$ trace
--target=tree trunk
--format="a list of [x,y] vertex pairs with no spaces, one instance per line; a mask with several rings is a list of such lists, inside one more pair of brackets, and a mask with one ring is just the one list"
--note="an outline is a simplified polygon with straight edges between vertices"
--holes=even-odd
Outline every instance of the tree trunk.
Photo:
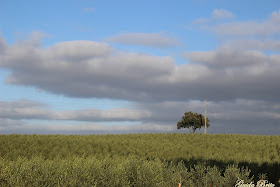
[[193,135],[195,132],[196,128],[193,127]]

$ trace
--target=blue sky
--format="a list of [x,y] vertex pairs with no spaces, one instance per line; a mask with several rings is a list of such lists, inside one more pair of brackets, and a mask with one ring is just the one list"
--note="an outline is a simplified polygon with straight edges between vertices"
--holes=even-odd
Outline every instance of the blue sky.
[[92,134],[164,132],[186,132],[176,129],[176,123],[186,111],[203,112],[203,99],[208,98],[208,116],[211,122],[210,133],[275,134],[280,134],[279,72],[280,68],[280,4],[278,0],[262,1],[221,0],[211,1],[201,0],[179,1],[161,1],[157,0],[145,1],[128,0],[110,1],[104,0],[18,1],[0,0],[0,132],[5,134],[14,133],[28,134],[32,133],[43,134]]

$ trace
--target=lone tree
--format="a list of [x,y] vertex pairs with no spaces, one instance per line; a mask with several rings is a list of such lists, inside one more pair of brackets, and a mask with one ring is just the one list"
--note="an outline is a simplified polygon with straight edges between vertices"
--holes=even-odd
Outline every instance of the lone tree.
[[[191,111],[189,112],[184,113],[184,117],[183,115],[182,118],[178,123],[177,121],[177,129],[186,128],[188,128],[190,131],[190,133],[195,133],[196,129],[201,129],[199,128],[204,127],[205,123],[205,119],[203,115],[202,114],[194,113],[192,113]],[[210,122],[208,118],[206,118],[207,121],[206,126],[209,127],[210,125],[209,121]]]

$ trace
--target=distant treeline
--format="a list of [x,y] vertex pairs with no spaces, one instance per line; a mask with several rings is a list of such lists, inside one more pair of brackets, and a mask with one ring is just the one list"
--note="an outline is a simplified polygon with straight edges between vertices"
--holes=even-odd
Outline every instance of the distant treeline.
[[234,135],[222,135],[180,134],[139,134],[117,135],[0,135],[0,186],[175,186],[179,183],[185,186],[233,186],[239,177],[247,182],[268,178],[269,181],[275,184],[280,177],[280,136]]

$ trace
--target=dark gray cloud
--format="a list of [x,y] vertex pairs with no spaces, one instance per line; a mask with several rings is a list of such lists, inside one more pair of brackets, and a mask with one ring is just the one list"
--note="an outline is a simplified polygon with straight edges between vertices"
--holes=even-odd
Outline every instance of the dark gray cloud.
[[258,66],[268,64],[273,64],[273,62],[271,62],[270,56],[267,56],[263,53],[259,51],[253,50],[243,50],[235,49],[231,47],[223,47],[221,48],[220,48],[216,51],[202,51],[192,52],[186,53],[187,58],[192,62],[204,64],[208,66],[212,66],[215,68],[227,68],[238,67],[240,68],[248,66],[253,68],[255,65]]
[[[253,134],[269,134],[280,135],[280,127],[279,123],[280,117],[280,107],[279,103],[255,100],[238,99],[233,101],[217,101],[219,102],[211,101],[207,101],[207,115],[210,120],[211,127],[208,130],[209,133],[230,133]],[[184,112],[191,111],[204,114],[204,102],[198,101],[187,101],[185,102],[167,102],[144,104],[142,106],[138,106],[138,108],[145,108],[145,110],[150,110],[152,113],[151,117],[147,119],[143,122],[151,122],[155,123],[162,124],[162,128],[169,125],[174,128],[172,132],[181,132],[176,130],[176,123],[180,120],[184,113]],[[188,132],[187,128],[186,130],[180,130],[183,132]],[[203,129],[199,132],[203,133]]]
[[[7,46],[6,42],[5,42],[4,38],[1,37],[1,32],[0,34],[0,54],[3,54],[4,53]],[[1,55],[0,57],[0,62],[1,60]]]
[[280,52],[280,42],[279,40],[271,39],[258,40],[254,39],[239,39],[237,40],[231,40],[227,42],[222,46],[225,48],[230,48],[236,50],[260,50],[265,51]]
[[280,89],[278,85],[280,65],[280,55],[268,55],[260,51],[244,50],[246,51],[237,50],[227,47],[222,47],[216,51],[199,52],[187,52],[187,58],[192,63],[180,65],[176,65],[173,58],[142,54],[122,52],[112,48],[108,44],[89,41],[75,41],[58,43],[48,48],[41,48],[37,41],[30,40],[21,42],[10,46],[5,45],[6,50],[1,56],[0,66],[8,69],[12,72],[5,81],[9,84],[33,86],[40,89],[54,93],[72,97],[104,98],[119,99],[142,102],[173,101],[184,101],[187,99],[196,99],[200,100],[204,98],[215,101],[241,99],[250,99],[279,101]]

